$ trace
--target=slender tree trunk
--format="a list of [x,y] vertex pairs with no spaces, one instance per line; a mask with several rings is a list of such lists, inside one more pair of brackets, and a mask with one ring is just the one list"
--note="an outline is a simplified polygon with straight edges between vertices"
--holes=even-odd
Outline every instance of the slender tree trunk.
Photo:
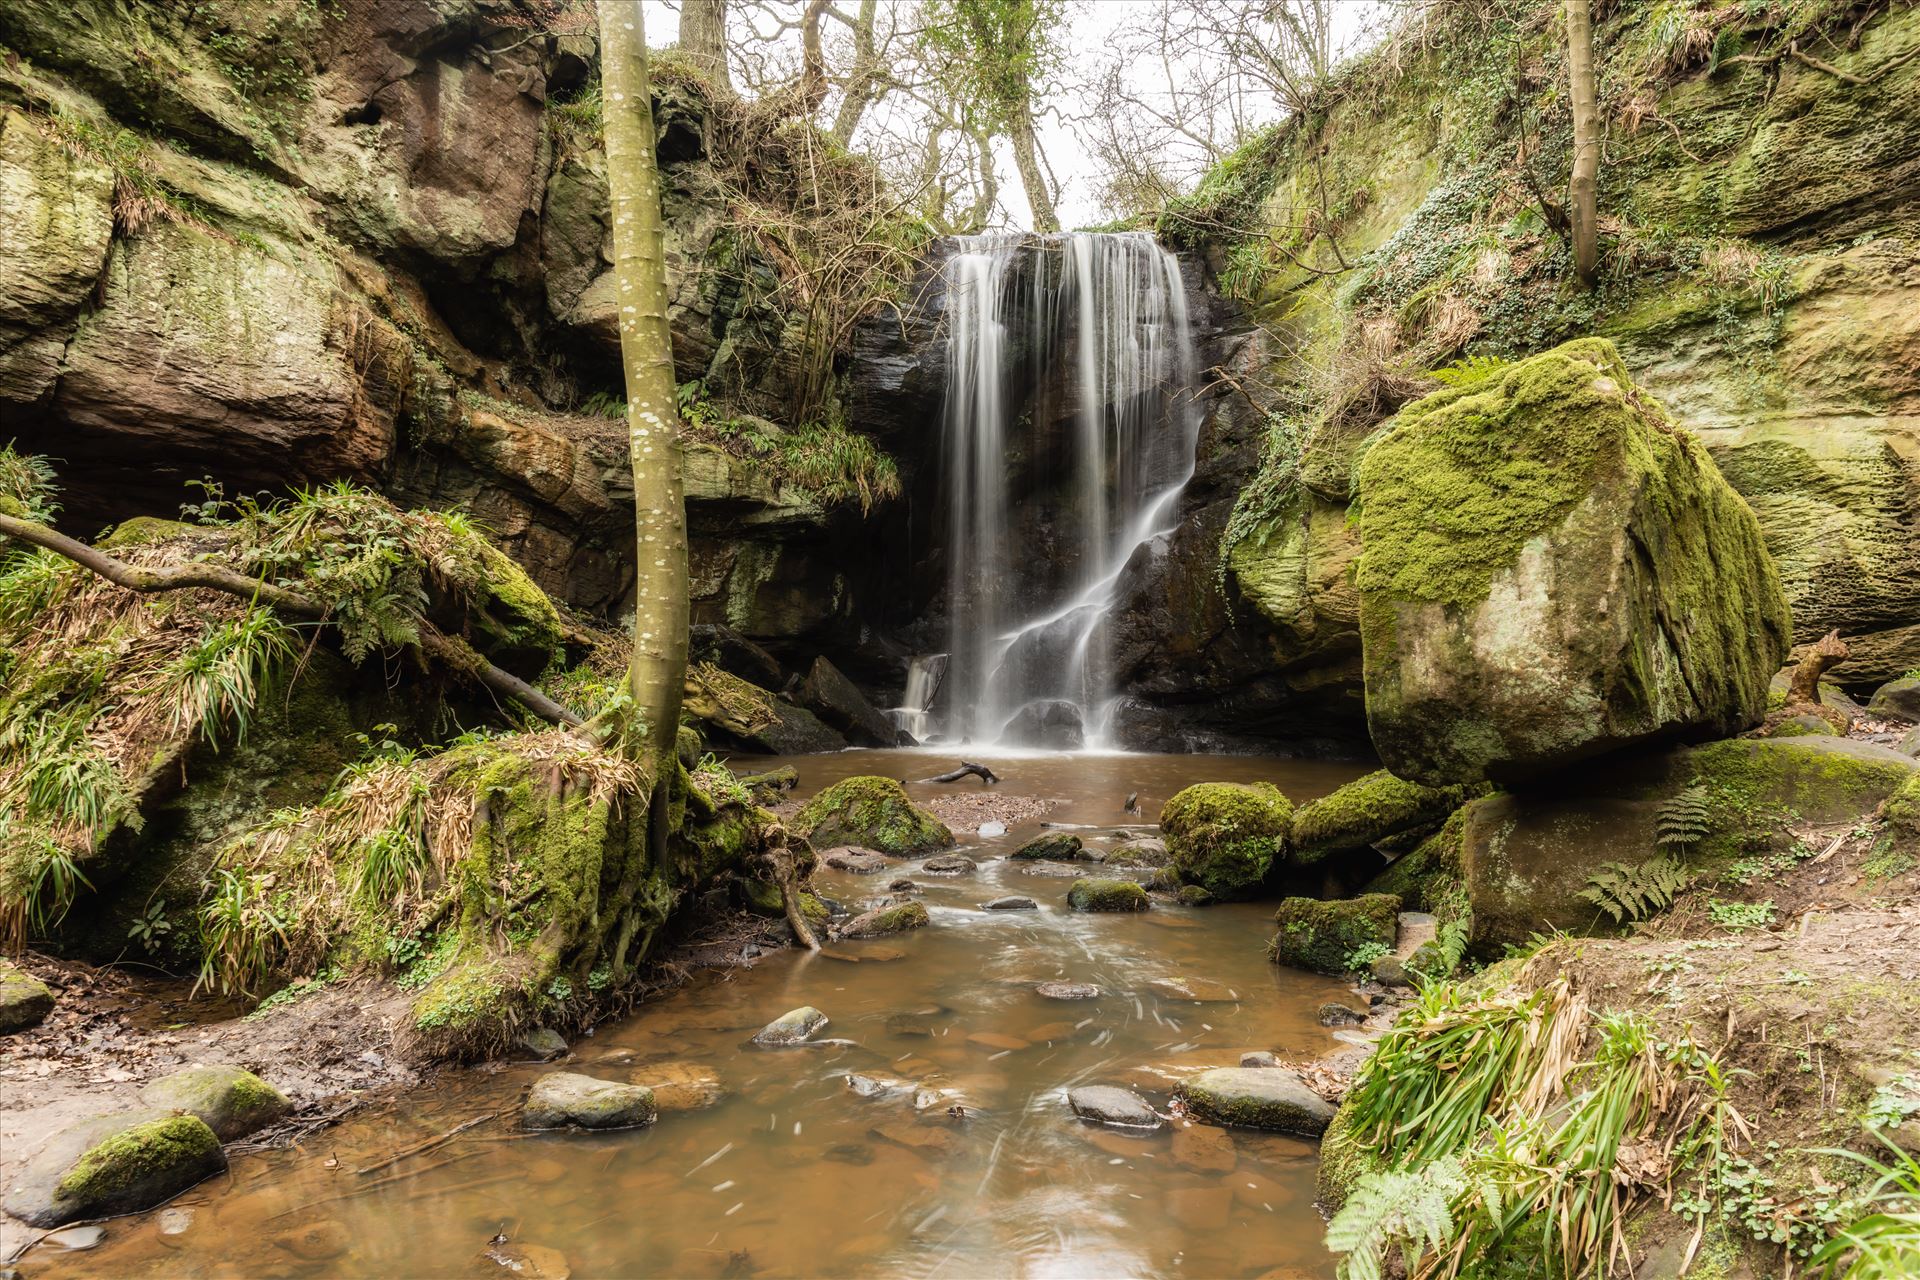
[[[728,92],[732,89],[727,57],[726,29],[728,0],[681,0],[678,43],[680,51],[717,87]],[[616,9],[626,8],[624,0],[614,0]]]
[[672,777],[689,642],[689,576],[681,449],[668,321],[660,188],[641,3],[637,0],[600,0],[600,16],[607,175],[611,199],[617,300],[628,409],[631,465],[636,509],[635,614],[630,680],[635,712],[647,735],[646,750],[656,767],[651,830],[655,850],[664,849],[666,799]]
[[862,0],[853,30],[855,46],[853,64],[833,125],[833,135],[842,146],[849,146],[864,114],[874,98],[878,69],[874,33],[878,0]]
[[809,0],[801,20],[802,52],[802,67],[800,81],[800,90],[804,113],[810,117],[817,111],[826,98],[829,88],[821,29],[821,21],[827,9],[829,0]]
[[1574,152],[1569,191],[1575,274],[1583,286],[1593,286],[1597,269],[1597,183],[1600,160],[1600,147],[1595,69],[1593,58],[1590,0],[1567,0],[1566,11],[1573,122]]
[[1031,210],[1035,230],[1044,233],[1060,231],[1060,227],[1052,196],[1040,166],[1031,113],[1024,105],[1011,116],[1009,135],[1018,168]]

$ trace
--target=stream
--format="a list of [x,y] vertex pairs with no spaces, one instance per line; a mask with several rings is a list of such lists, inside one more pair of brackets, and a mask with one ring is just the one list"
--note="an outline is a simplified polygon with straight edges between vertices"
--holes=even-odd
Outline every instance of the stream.
[[[531,1080],[554,1066],[517,1062],[449,1073],[390,1108],[361,1113],[291,1149],[236,1157],[229,1175],[202,1185],[159,1212],[109,1223],[104,1243],[88,1252],[33,1251],[21,1263],[30,1277],[466,1277],[1089,1276],[1332,1277],[1314,1199],[1315,1144],[1256,1132],[1198,1128],[1140,1136],[1081,1123],[1063,1097],[1076,1084],[1131,1084],[1162,1110],[1178,1077],[1258,1049],[1310,1060],[1339,1046],[1315,1014],[1346,985],[1267,962],[1272,903],[1153,908],[1142,915],[1084,915],[1064,909],[1071,867],[1012,863],[1003,856],[1041,829],[1036,815],[989,839],[954,828],[978,871],[953,878],[924,874],[913,860],[868,877],[821,869],[818,890],[855,909],[903,874],[920,884],[933,924],[905,935],[764,955],[751,968],[704,972],[673,992],[574,1041],[565,1070],[658,1085],[663,1114],[649,1129],[609,1133],[520,1134],[513,1108]],[[1300,802],[1362,773],[1360,765],[1255,757],[978,754],[1005,779],[998,794],[1055,800],[1046,822],[1124,824],[1123,797],[1135,790],[1148,821],[1170,794],[1193,781],[1271,781]],[[782,760],[742,759],[740,767],[797,766],[803,796],[854,773],[920,779],[951,766],[951,752],[862,751]],[[766,1050],[747,1043],[758,1027],[801,1004],[827,1013],[826,1045]],[[358,1173],[474,1117],[503,1111],[428,1153]],[[1053,978],[1099,986],[1098,999],[1049,1000],[1034,987]],[[980,905],[1005,894],[1034,898],[1038,911],[983,911]],[[910,783],[916,800],[979,790],[972,778],[952,787]],[[860,1097],[850,1073],[886,1087],[878,1097]]]

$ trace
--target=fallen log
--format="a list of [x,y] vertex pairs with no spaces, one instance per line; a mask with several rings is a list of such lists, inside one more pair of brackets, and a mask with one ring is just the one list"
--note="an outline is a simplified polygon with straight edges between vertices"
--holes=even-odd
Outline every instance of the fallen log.
[[954,783],[969,775],[979,777],[985,785],[997,784],[1001,779],[984,765],[962,761],[958,767],[947,773],[933,777],[927,780],[934,783]]

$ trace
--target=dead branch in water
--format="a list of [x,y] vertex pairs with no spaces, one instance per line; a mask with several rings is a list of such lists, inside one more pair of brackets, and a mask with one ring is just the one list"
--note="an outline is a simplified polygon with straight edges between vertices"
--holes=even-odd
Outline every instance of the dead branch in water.
[[927,780],[934,783],[954,783],[969,775],[980,777],[984,785],[993,785],[999,782],[1000,778],[984,765],[962,761],[958,767],[947,773],[933,777]]

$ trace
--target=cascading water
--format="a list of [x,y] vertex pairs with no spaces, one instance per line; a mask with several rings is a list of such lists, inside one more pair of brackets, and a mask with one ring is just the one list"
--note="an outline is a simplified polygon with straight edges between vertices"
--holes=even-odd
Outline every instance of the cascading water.
[[[946,263],[949,338],[944,430],[944,471],[951,641],[945,693],[948,738],[988,743],[1066,747],[1106,745],[1114,697],[1105,626],[1121,574],[1140,544],[1173,528],[1177,496],[1192,474],[1197,422],[1193,404],[1194,361],[1185,295],[1176,259],[1145,233],[967,237]],[[1029,506],[1045,506],[1045,545],[1034,545]],[[1028,459],[1022,493],[1012,492],[1012,458]]]

